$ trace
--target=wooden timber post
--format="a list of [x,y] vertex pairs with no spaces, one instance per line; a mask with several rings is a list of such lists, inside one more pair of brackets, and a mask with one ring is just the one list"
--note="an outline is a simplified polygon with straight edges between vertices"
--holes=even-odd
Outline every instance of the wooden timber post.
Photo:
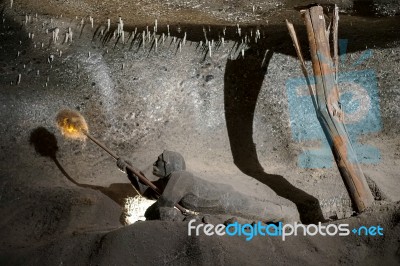
[[338,8],[335,6],[333,17],[333,28],[334,62],[331,57],[329,41],[330,30],[326,29],[325,18],[322,6],[314,6],[306,10],[301,11],[306,27],[308,36],[315,83],[315,89],[311,84],[309,79],[300,47],[293,25],[287,21],[287,25],[299,58],[301,62],[302,70],[306,78],[319,122],[327,138],[339,170],[348,191],[357,211],[362,212],[374,202],[374,198],[367,184],[366,179],[358,162],[344,125],[344,114],[341,108],[339,100],[339,93],[337,77],[338,75],[338,59],[337,38],[338,22],[339,18],[338,13]]

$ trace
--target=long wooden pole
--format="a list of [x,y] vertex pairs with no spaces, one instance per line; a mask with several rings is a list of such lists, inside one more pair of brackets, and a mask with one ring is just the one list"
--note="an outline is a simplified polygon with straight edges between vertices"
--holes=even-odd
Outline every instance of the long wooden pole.
[[[314,6],[309,9],[301,11],[306,26],[308,37],[315,82],[315,91],[316,95],[311,95],[316,102],[316,114],[330,145],[333,154],[339,170],[353,202],[358,212],[364,211],[367,207],[371,206],[374,200],[373,196],[369,188],[350,141],[344,123],[344,114],[339,103],[339,91],[337,81],[338,70],[337,47],[334,43],[335,61],[334,65],[330,52],[329,39],[329,33],[326,29],[325,19],[322,7],[318,6]],[[338,15],[337,8],[334,9],[334,41],[337,41]],[[288,27],[294,42],[293,34],[294,30],[290,28],[288,22]],[[298,49],[295,50],[299,53]]]

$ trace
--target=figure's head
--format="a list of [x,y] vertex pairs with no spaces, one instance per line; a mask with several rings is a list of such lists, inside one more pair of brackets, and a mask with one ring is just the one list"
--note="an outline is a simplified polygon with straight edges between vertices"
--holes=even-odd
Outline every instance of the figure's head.
[[163,153],[159,155],[157,160],[153,165],[153,174],[158,177],[163,178],[169,176],[172,172],[177,171],[185,170],[186,168],[185,162],[183,157],[180,153],[166,150],[165,149]]

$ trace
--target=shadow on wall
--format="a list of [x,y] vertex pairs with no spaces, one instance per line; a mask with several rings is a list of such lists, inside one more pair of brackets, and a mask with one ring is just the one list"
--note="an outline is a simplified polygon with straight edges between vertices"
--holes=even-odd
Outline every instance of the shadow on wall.
[[122,207],[124,206],[124,200],[128,197],[133,197],[137,195],[135,191],[130,183],[116,183],[112,184],[108,187],[96,186],[97,185],[82,184],[77,182],[67,173],[58,160],[56,156],[58,149],[57,139],[53,133],[49,132],[46,128],[42,127],[38,127],[31,132],[30,139],[30,144],[34,146],[36,152],[42,156],[47,157],[54,161],[54,162],[58,168],[68,180],[77,186],[90,189],[96,190],[102,193],[111,199],[115,202]]
[[370,17],[379,17],[392,16],[399,15],[400,9],[400,5],[398,1],[396,2],[395,0],[391,1],[373,0],[355,0],[353,3],[353,14],[361,16]]
[[258,159],[255,145],[253,141],[253,123],[254,113],[259,93],[266,73],[269,62],[272,57],[272,51],[267,51],[263,66],[261,66],[265,52],[258,51],[254,48],[250,48],[246,53],[245,58],[240,58],[236,60],[228,60],[224,80],[224,97],[225,113],[228,135],[235,165],[245,174],[254,178],[264,184],[268,186],[280,196],[289,200],[296,204],[299,212],[302,223],[316,223],[324,220],[318,199],[307,193],[297,188],[290,183],[281,175],[269,174],[265,172]]

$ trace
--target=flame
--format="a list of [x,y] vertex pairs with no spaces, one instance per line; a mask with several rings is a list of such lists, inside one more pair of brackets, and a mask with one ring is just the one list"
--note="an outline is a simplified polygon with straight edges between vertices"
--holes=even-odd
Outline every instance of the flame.
[[62,134],[66,137],[73,139],[85,140],[86,138],[85,132],[86,133],[88,133],[88,127],[86,122],[83,116],[78,112],[71,110],[66,109],[62,110],[58,113],[56,118],[57,124]]

